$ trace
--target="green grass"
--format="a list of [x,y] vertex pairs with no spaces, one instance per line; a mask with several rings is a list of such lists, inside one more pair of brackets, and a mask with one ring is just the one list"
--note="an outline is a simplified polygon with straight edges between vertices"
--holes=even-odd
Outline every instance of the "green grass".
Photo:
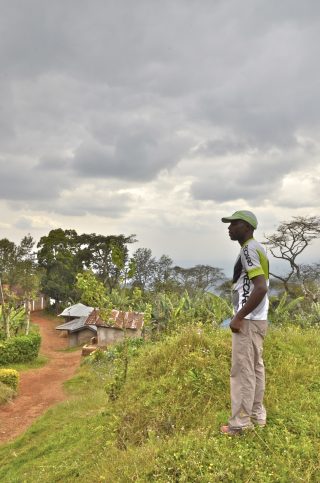
[[135,350],[131,348],[128,375],[124,384],[118,377],[117,398],[109,402],[105,388],[110,392],[115,377],[119,376],[122,362],[118,352],[107,358],[99,357],[95,363],[84,363],[76,376],[66,384],[70,395],[69,400],[51,409],[17,440],[0,448],[0,482],[85,482],[89,481],[116,482],[281,482],[316,482],[320,480],[320,331],[289,328],[269,331],[265,346],[267,377],[266,405],[268,410],[268,426],[239,437],[231,438],[219,435],[219,425],[227,420],[229,413],[230,334],[227,330],[205,331],[185,328],[179,333],[153,344],[149,343]]
[[[48,362],[48,358],[40,354],[36,359],[32,361],[27,363],[23,363],[11,364],[0,366],[0,368],[8,368],[17,370],[19,373],[23,371],[29,371],[27,370],[37,369],[44,366]],[[9,400],[15,395],[15,391],[8,391],[8,386],[1,384],[0,387],[0,405],[5,403]]]
[[1,366],[1,368],[11,368],[17,370],[18,372],[31,370],[32,369],[37,369],[42,367],[47,364],[47,363],[49,359],[45,356],[40,354],[37,358],[32,361],[24,363],[13,363]]

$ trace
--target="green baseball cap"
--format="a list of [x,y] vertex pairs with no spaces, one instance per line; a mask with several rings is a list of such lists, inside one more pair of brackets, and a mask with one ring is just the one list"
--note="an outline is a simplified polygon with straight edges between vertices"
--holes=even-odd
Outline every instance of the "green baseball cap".
[[241,210],[233,213],[231,216],[222,218],[221,221],[225,223],[228,223],[234,220],[242,220],[247,222],[248,223],[255,229],[257,228],[258,222],[256,216],[250,211],[245,210]]

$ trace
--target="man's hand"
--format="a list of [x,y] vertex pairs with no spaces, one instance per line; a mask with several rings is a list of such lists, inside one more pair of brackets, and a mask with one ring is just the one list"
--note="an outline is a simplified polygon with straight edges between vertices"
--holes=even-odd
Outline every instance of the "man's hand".
[[230,327],[231,331],[235,333],[239,333],[241,328],[242,328],[243,324],[243,319],[238,318],[236,314],[232,319],[230,323]]

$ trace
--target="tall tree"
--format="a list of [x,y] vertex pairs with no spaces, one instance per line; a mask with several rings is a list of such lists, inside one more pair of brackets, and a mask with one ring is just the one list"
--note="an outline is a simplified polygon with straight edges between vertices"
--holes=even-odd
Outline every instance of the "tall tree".
[[154,280],[155,275],[157,266],[156,259],[152,255],[151,249],[145,248],[138,248],[134,253],[132,257],[133,262],[135,267],[135,272],[132,279],[132,284],[142,289],[149,288],[152,284]]
[[288,273],[284,276],[270,272],[272,276],[282,281],[287,292],[289,292],[289,283],[295,278],[299,283],[304,295],[309,296],[313,298],[312,294],[308,293],[301,271],[301,267],[297,261],[297,259],[306,248],[311,244],[313,240],[320,238],[320,217],[312,216],[313,217],[302,216],[294,217],[292,221],[285,221],[280,224],[274,234],[264,236],[267,240],[265,244],[275,258],[284,260],[289,264],[290,268]]
[[91,270],[97,275],[109,292],[125,279],[129,260],[128,249],[127,245],[136,242],[135,235],[126,236],[121,234],[117,236],[115,235],[105,236],[94,234],[84,234],[79,237],[81,248],[80,258],[85,269]]
[[13,286],[15,282],[15,269],[17,261],[17,247],[15,243],[11,241],[6,238],[0,239],[0,275],[2,279],[2,284],[8,284],[9,286]]
[[20,244],[17,248],[17,257],[18,259],[16,267],[16,278],[26,310],[26,334],[29,333],[30,322],[31,302],[39,294],[42,272],[38,265],[36,255],[34,248],[35,242],[31,235],[27,235],[22,240]]
[[70,299],[75,299],[77,296],[77,290],[75,286],[77,272],[78,273],[82,271],[81,249],[81,245],[78,234],[75,230],[64,230],[60,229],[51,230],[48,235],[41,238],[37,246],[39,250],[37,254],[39,266],[43,268],[45,272],[42,281],[42,289],[45,294],[56,300],[57,305],[64,304]]
[[[1,304],[0,319],[2,323],[5,336],[5,338],[9,338],[10,336],[9,313],[8,315],[8,313],[4,296],[4,290],[1,277],[0,278],[0,300]],[[1,329],[0,332],[1,334]]]
[[300,277],[302,281],[305,292],[308,294],[308,298],[314,302],[318,302],[320,295],[320,263],[314,263],[312,264],[303,264],[299,266],[300,270]]
[[64,230],[60,228],[50,231],[48,235],[41,238],[38,244],[38,257],[39,265],[45,269],[45,275],[43,281],[43,291],[58,302],[65,303],[70,299],[75,299],[79,295],[76,286],[76,275],[84,270],[90,270],[97,275],[109,292],[119,284],[125,276],[128,262],[128,251],[127,244],[135,242],[134,236],[115,235],[107,236],[94,234],[86,234],[78,235],[75,230]]
[[173,269],[174,278],[183,290],[187,290],[189,292],[200,290],[201,291],[207,291],[215,287],[218,283],[223,281],[225,277],[222,270],[218,268],[207,265],[202,265],[200,264],[190,268],[183,268],[176,265]]
[[[29,333],[30,317],[30,306],[31,300],[35,298],[39,290],[40,278],[39,269],[36,260],[34,249],[35,242],[31,236],[27,235],[21,241],[19,245],[6,239],[0,240],[0,246],[1,258],[0,267],[2,279],[5,283],[5,288],[1,282],[2,317],[4,322],[6,337],[10,337],[10,326],[15,318],[9,316],[15,314],[18,305],[19,307],[23,301],[26,311],[26,333]],[[22,321],[23,311],[19,310],[19,321]]]
[[170,291],[173,287],[174,282],[173,277],[173,270],[172,272],[173,264],[173,260],[169,256],[164,254],[160,258],[157,262],[156,267],[154,281],[154,289],[164,291],[168,290]]

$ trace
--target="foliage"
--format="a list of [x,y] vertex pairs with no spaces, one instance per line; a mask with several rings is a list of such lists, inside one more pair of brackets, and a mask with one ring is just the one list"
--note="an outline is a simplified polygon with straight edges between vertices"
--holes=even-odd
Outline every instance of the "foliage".
[[300,283],[303,294],[309,297],[314,301],[317,301],[315,294],[308,290],[304,282],[300,267],[297,261],[297,257],[307,248],[314,239],[320,238],[320,217],[312,216],[313,217],[302,216],[297,217],[293,217],[293,221],[283,222],[278,226],[276,233],[270,235],[266,235],[267,242],[265,243],[274,257],[280,259],[284,260],[289,263],[290,271],[286,276],[282,276],[270,273],[276,278],[282,281],[285,287],[286,291],[290,291],[288,283],[295,277]]
[[39,351],[40,346],[41,338],[39,334],[34,332],[27,335],[14,337],[4,341],[0,341],[0,366],[9,364],[13,363],[26,362],[31,361],[37,358]]
[[19,380],[19,374],[16,370],[12,369],[1,369],[0,367],[0,382],[9,386],[15,391],[16,391],[18,386]]
[[114,360],[82,364],[80,373],[67,384],[74,397],[50,410],[21,437],[12,443],[0,447],[0,480],[5,483],[15,481],[51,483],[60,481],[69,482],[90,480],[111,483],[137,481],[142,482],[241,482],[317,482],[319,472],[320,426],[319,410],[320,348],[319,331],[314,329],[301,330],[293,327],[270,329],[265,344],[265,359],[267,374],[266,404],[268,411],[268,426],[235,438],[230,438],[219,435],[219,427],[229,415],[229,374],[231,350],[231,337],[229,331],[209,329],[201,332],[197,327],[186,327],[179,333],[166,337],[156,343],[142,344],[130,358],[127,380],[120,390],[116,401],[106,401],[104,386],[112,381]]
[[106,391],[110,400],[116,400],[122,388],[126,381],[128,360],[138,355],[141,348],[146,345],[146,341],[142,338],[126,338],[125,340],[114,346],[109,347],[107,350],[98,349],[85,359],[84,364],[88,364],[99,369],[103,368],[109,372],[109,377],[105,384]]
[[35,242],[32,237],[29,235],[23,238],[18,249],[18,262],[16,268],[17,283],[22,293],[21,298],[26,308],[26,334],[29,334],[30,324],[31,301],[39,294],[41,279],[43,275],[42,271],[37,264],[36,256],[33,250]]
[[6,239],[0,240],[0,258],[2,254],[0,265],[0,287],[1,303],[3,307],[2,314],[2,319],[6,338],[10,337],[12,330],[16,331],[16,327],[12,328],[11,323],[10,314],[8,313],[6,305],[15,298],[15,304],[9,306],[14,309],[23,303],[26,307],[25,328],[25,333],[28,334],[30,323],[30,306],[31,300],[35,297],[39,290],[40,285],[41,271],[37,265],[35,254],[33,250],[35,242],[31,236],[27,234],[18,245]]
[[55,299],[57,303],[66,303],[70,298],[74,299],[78,296],[75,287],[75,280],[76,274],[82,270],[82,266],[81,259],[79,255],[81,247],[76,230],[64,230],[60,229],[51,230],[48,235],[41,238],[37,246],[38,250],[37,256],[39,265],[44,271],[44,275],[42,281],[42,291],[51,298]]
[[131,272],[133,268],[128,256],[128,245],[136,242],[135,235],[126,236],[121,234],[117,236],[113,235],[106,236],[94,234],[84,234],[79,236],[79,241],[81,245],[81,259],[83,264],[83,268],[87,270],[92,270],[98,277],[109,292],[118,286],[121,282],[125,282],[129,272]]
[[191,296],[186,290],[180,298],[176,293],[171,294],[157,293],[151,301],[153,309],[152,315],[155,319],[161,328],[166,328],[170,330],[175,329],[181,326],[189,324],[198,325],[198,324],[218,326],[226,318],[232,315],[232,309],[231,305],[228,301],[209,292],[198,291]]
[[15,395],[15,391],[9,386],[7,384],[3,384],[0,380],[0,405],[3,404],[9,400]]
[[10,241],[6,238],[0,239],[0,273],[2,281],[5,284],[13,285],[15,281],[15,275],[14,271],[16,263],[17,255],[17,248],[14,242]]
[[41,238],[38,244],[38,263],[46,271],[42,282],[43,292],[63,305],[69,301],[77,299],[78,295],[75,284],[77,274],[86,269],[96,274],[104,286],[109,292],[120,283],[126,274],[128,259],[128,253],[127,244],[135,242],[134,235],[126,236],[122,235],[114,236],[107,236],[92,234],[86,234],[78,235],[75,230],[64,230],[60,228],[50,231],[48,235]]
[[270,302],[269,319],[274,326],[282,326],[295,325],[303,328],[314,327],[320,327],[320,303],[310,301],[310,299],[302,297],[291,298],[285,291],[280,298],[275,297],[271,297]]
[[279,325],[289,324],[293,322],[302,301],[304,297],[298,297],[290,300],[287,292],[284,292],[280,298],[275,297],[270,299],[270,303],[269,318],[272,324]]
[[157,264],[155,257],[152,257],[152,253],[151,249],[144,248],[140,248],[135,251],[132,258],[135,268],[135,270],[132,279],[132,284],[143,289],[148,288],[152,286],[155,276]]
[[106,290],[102,282],[98,280],[92,271],[87,271],[82,273],[78,273],[76,276],[76,286],[79,291],[81,295],[81,300],[83,303],[95,308],[99,308],[103,309],[105,306],[109,306],[109,300],[107,295]]
[[[26,312],[24,307],[16,307],[8,303],[0,305],[0,340],[3,339],[18,335],[21,331],[26,325]],[[6,319],[5,323],[4,311],[5,312]],[[5,326],[7,322],[7,331]]]
[[212,267],[208,265],[200,265],[200,264],[193,267],[188,268],[184,268],[177,266],[173,267],[173,276],[178,285],[184,290],[190,293],[200,291],[207,291],[211,289],[224,280],[224,276],[223,272],[220,268]]
[[134,286],[159,292],[176,292],[181,295],[185,290],[190,294],[200,291],[207,291],[218,285],[225,278],[222,270],[208,265],[197,265],[193,267],[185,268],[177,266],[173,266],[173,261],[168,255],[162,255],[159,260],[152,256],[152,249],[140,248],[133,254],[132,260],[135,266],[134,274],[131,281]]

